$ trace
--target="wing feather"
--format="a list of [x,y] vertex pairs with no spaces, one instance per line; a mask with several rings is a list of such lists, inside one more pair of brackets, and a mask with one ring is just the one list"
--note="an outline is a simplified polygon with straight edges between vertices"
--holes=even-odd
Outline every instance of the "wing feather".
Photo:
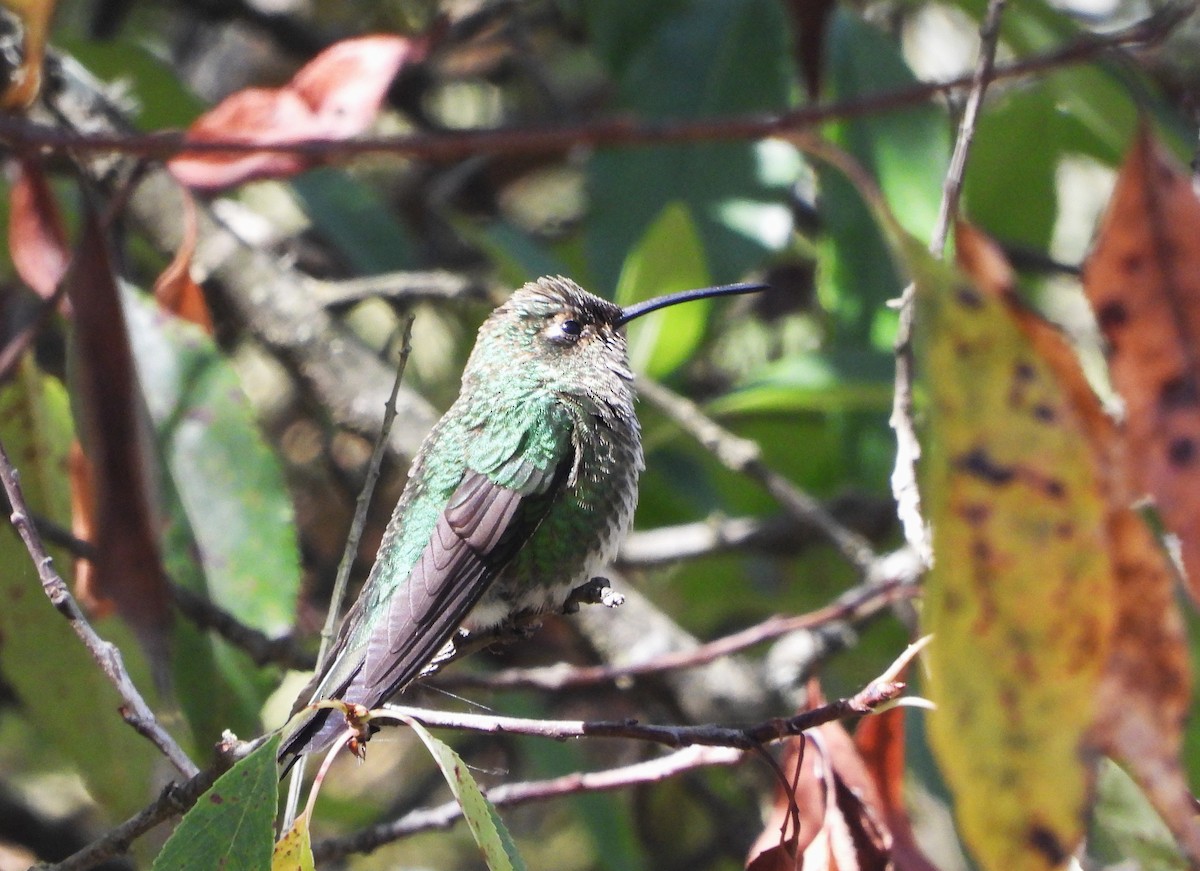
[[[437,520],[429,540],[408,577],[385,605],[387,610],[366,641],[364,654],[359,664],[345,670],[346,677],[334,687],[326,687],[321,697],[335,697],[374,708],[411,682],[440,651],[488,587],[538,527],[566,483],[576,458],[568,440],[566,454],[556,465],[531,478],[520,491],[501,485],[482,472],[468,470]],[[343,728],[340,717],[331,717],[329,709],[319,709],[285,741],[281,759],[319,750],[330,744]],[[363,618],[359,601],[340,629],[336,650],[345,651],[354,624]]]

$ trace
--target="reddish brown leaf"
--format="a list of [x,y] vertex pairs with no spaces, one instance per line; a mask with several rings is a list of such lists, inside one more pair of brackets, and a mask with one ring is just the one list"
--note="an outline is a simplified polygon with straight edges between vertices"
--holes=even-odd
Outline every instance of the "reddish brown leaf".
[[195,202],[185,190],[184,195],[184,216],[183,237],[179,248],[171,262],[155,282],[154,293],[156,299],[163,308],[199,326],[208,333],[212,334],[212,320],[202,289],[191,277],[190,266],[196,247],[198,230]]
[[[1107,536],[1115,577],[1116,627],[1097,695],[1096,716],[1089,739],[1095,748],[1124,763],[1195,863],[1200,864],[1200,831],[1180,761],[1184,721],[1190,706],[1190,671],[1184,626],[1173,596],[1174,572],[1163,550],[1141,518],[1129,506],[1139,491],[1131,476],[1138,463],[1124,462],[1124,453],[1138,450],[1131,440],[1123,438],[1089,386],[1074,352],[1059,331],[1016,302],[1012,274],[999,249],[972,227],[960,226],[957,232],[960,265],[973,275],[981,288],[1008,300],[1016,319],[1065,390],[1101,469],[1106,470]],[[1144,137],[1134,152],[1147,146]]]
[[1112,383],[1125,402],[1126,416],[1123,433],[1130,462],[1128,472],[1135,487],[1153,496],[1168,527],[1178,536],[1193,598],[1200,600],[1200,360],[1197,356],[1200,345],[1200,206],[1189,179],[1143,127],[1122,168],[1102,226],[1084,272],[1084,287],[1109,345]]
[[95,557],[87,597],[97,604],[111,602],[137,633],[153,662],[164,666],[170,618],[167,584],[158,549],[156,516],[152,506],[150,441],[140,407],[134,362],[106,242],[95,213],[88,208],[74,265],[65,279],[74,310],[75,392],[78,398],[80,435],[90,464]]
[[12,184],[10,194],[9,245],[14,266],[21,279],[42,298],[50,299],[67,271],[71,256],[66,230],[56,200],[39,163],[32,161],[16,160],[11,163]]
[[[289,83],[278,89],[250,88],[231,95],[199,119],[188,130],[187,139],[198,142],[231,140],[267,146],[291,143],[307,139],[346,139],[365,131],[374,118],[393,78],[404,64],[421,60],[427,51],[427,41],[387,35],[374,35],[339,42],[313,58]],[[266,150],[259,152],[180,152],[167,166],[180,182],[197,190],[214,191],[254,179],[291,176],[319,162],[315,157]]]
[[864,718],[855,731],[854,743],[872,780],[878,788],[884,816],[892,835],[892,861],[896,871],[937,871],[936,866],[926,857],[916,842],[903,798],[904,750],[904,708],[895,707],[882,713]]
[[[892,838],[884,817],[884,801],[846,729],[835,721],[805,733],[805,740],[795,739],[788,745],[783,762],[784,773],[795,788],[789,793],[778,789],[774,809],[761,835],[748,853],[746,871],[785,871],[826,868],[842,871],[882,871],[890,867]],[[800,832],[795,831],[795,816],[799,816]]]

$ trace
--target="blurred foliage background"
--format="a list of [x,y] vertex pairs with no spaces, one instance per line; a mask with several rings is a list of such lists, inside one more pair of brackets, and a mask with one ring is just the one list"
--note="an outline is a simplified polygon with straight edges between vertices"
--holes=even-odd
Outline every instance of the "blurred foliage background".
[[[428,419],[399,419],[418,434],[452,401],[477,326],[508,288],[556,272],[621,303],[680,288],[754,278],[772,285],[761,298],[679,307],[629,330],[635,368],[693,398],[728,429],[761,445],[765,464],[816,496],[884,552],[901,544],[890,494],[893,300],[904,285],[854,187],[778,139],[652,146],[587,146],[433,162],[369,155],[310,171],[288,182],[254,182],[209,203],[224,227],[286,268],[336,287],[351,277],[390,275],[372,295],[327,304],[339,336],[394,361],[396,327],[407,310],[417,313],[405,384],[428,401]],[[391,88],[376,133],[577,125],[616,114],[654,123],[787,111],[807,104],[856,100],[970,75],[984,0],[813,3],[802,0],[525,0],[270,0],[63,0],[52,43],[104,83],[108,98],[145,131],[184,127],[209,105],[246,86],[279,84],[332,41],[369,32],[421,33],[444,15],[450,30],[425,62],[406,68]],[[157,311],[144,294],[172,256],[136,226],[123,226],[115,249],[126,287],[127,320],[154,440],[166,567],[174,583],[205,594],[254,628],[315,640],[370,451],[370,434],[340,424],[271,341],[226,301],[246,288],[202,275],[217,328],[212,338]],[[995,82],[987,96],[965,180],[964,214],[1006,246],[1029,300],[1067,327],[1098,373],[1101,353],[1078,286],[1078,269],[1120,157],[1142,115],[1187,159],[1194,141],[1200,26],[1194,15],[1151,50],[1086,54]],[[143,806],[162,776],[152,750],[116,718],[102,680],[55,613],[31,595],[0,620],[0,839],[49,857]],[[744,520],[756,531],[745,542],[661,565],[629,542],[620,572],[687,633],[708,640],[776,613],[803,613],[828,602],[859,580],[831,547],[796,529],[759,485],[730,471],[645,402],[641,407],[648,456],[635,527],[639,533]],[[531,868],[738,868],[760,826],[770,773],[751,766],[690,774],[667,783],[504,811]],[[734,690],[656,680],[553,694],[452,685],[454,674],[614,656],[595,640],[607,631],[552,618],[532,641],[473,656],[419,700],[518,715],[688,720],[721,710],[681,696]],[[304,677],[275,665],[258,666],[234,646],[178,617],[172,629],[171,689],[157,698],[168,724],[199,756],[228,728],[245,739],[280,724]],[[904,227],[927,240],[935,222],[964,88],[824,123],[819,132],[855,157],[875,178]],[[73,430],[65,320],[41,333],[35,355],[0,386],[0,429],[44,518],[70,527],[70,489],[62,469]],[[908,641],[910,612],[905,606],[860,626],[836,625],[796,640],[817,647],[799,655],[782,641],[738,660],[753,686],[743,717],[787,713],[799,702],[804,675],[817,667],[828,697],[850,694],[881,670]],[[393,731],[373,740],[369,765],[339,763],[317,816],[319,837],[441,800],[437,775],[409,737]],[[1011,6],[1002,23],[1000,62],[1022,62],[1135,23],[1154,11],[1152,2],[1025,2]],[[455,744],[487,783],[539,778],[637,760],[644,747],[469,737]],[[914,819],[928,851],[944,869],[966,867],[914,713],[908,760]],[[347,867],[479,867],[464,830],[409,837]],[[405,476],[407,457],[390,455],[355,567],[354,584],[364,577]],[[1155,831],[1143,805],[1121,792],[1111,827],[1098,815],[1097,863],[1121,857],[1119,830]],[[32,316],[37,299],[0,263],[0,329],[9,337]],[[34,572],[8,529],[0,533],[0,588],[33,590]],[[150,670],[127,629],[111,617],[100,622],[147,688]],[[54,180],[69,226],[79,223],[79,197],[67,178]],[[1143,867],[1183,867],[1169,850]],[[1200,740],[1192,740],[1188,764],[1200,776]],[[400,288],[437,288],[415,304]],[[155,852],[153,837],[138,845],[140,863]]]

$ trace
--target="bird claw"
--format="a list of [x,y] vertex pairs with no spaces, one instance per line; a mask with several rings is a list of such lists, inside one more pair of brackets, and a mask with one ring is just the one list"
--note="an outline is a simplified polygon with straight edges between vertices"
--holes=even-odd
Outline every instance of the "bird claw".
[[562,609],[562,613],[567,614],[577,613],[582,604],[601,604],[610,608],[615,608],[623,604],[625,600],[624,595],[614,589],[607,578],[595,577],[572,590]]

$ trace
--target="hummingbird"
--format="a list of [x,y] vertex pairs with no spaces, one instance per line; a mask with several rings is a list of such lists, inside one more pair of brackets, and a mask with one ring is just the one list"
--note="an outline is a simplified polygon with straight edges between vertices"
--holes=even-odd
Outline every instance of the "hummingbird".
[[[760,291],[765,284],[734,284],[668,294],[623,309],[559,275],[526,283],[484,321],[464,371],[460,394],[421,445],[359,597],[344,618],[325,664],[297,701],[296,711],[323,699],[339,699],[373,708],[408,686],[462,629],[479,632],[516,617],[562,610],[574,592],[612,558],[632,522],[643,455],[624,325],[648,312],[693,299]],[[278,758],[288,767],[302,754],[323,750],[347,732],[345,717],[332,708],[315,708],[288,729]]]

